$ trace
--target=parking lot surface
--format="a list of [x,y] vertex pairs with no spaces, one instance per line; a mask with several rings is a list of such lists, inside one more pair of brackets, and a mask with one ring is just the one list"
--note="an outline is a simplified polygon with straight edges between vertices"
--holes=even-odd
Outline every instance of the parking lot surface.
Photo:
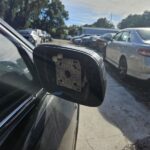
[[[82,106],[80,108],[80,117],[78,137],[77,146],[77,150],[150,150],[150,114],[150,109],[149,105],[150,99],[149,82],[146,82],[129,77],[124,81],[120,79],[116,69],[106,62],[105,64],[107,72],[107,88],[105,100],[101,106],[97,108],[93,108]],[[57,40],[56,43],[63,43],[67,41]]]
[[150,120],[149,113],[150,113],[149,109],[145,107],[142,103],[137,102],[133,96],[120,84],[118,83],[108,74],[107,77],[108,80],[106,96],[103,104],[98,108],[92,108],[81,106],[80,114],[79,133],[78,135],[77,150],[122,150],[126,147],[128,147],[133,143],[137,142],[137,140],[141,140],[150,136]]

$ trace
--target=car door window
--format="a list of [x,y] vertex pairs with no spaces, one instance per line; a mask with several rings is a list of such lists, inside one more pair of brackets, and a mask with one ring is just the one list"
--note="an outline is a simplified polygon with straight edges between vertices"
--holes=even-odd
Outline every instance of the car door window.
[[8,113],[17,105],[27,98],[32,95],[32,92],[34,88],[34,81],[32,76],[30,72],[20,54],[16,45],[12,42],[5,36],[0,32],[0,118],[3,117],[4,114]]
[[113,39],[116,41],[121,41],[121,37],[122,33],[121,31],[120,33],[116,34]]
[[123,32],[121,36],[120,41],[126,42],[130,42],[130,33],[128,32]]

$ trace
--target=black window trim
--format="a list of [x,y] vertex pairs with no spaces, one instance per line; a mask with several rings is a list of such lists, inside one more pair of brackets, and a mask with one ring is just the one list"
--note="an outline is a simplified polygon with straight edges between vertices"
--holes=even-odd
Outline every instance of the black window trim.
[[1,121],[0,122],[0,146],[1,146],[9,135],[13,130],[22,120],[28,113],[32,110],[36,103],[35,103],[37,98],[45,91],[42,89],[40,90],[35,94],[37,95],[31,96],[23,102],[15,109]]
[[[1,120],[0,121],[0,146],[2,145],[5,140],[8,136],[19,123],[31,110],[34,106],[36,101],[35,101],[37,98],[38,97],[45,91],[42,88],[38,90],[35,94],[36,95],[33,95],[24,100],[21,104],[17,106],[14,110]],[[11,38],[15,38],[15,40],[19,41],[17,42],[23,44],[23,45],[29,49],[29,48],[26,44],[21,42],[12,32],[9,32],[9,29],[8,31],[6,27],[1,24],[1,19],[0,22],[0,27],[4,33],[5,33]],[[31,74],[33,75],[33,78],[35,78],[35,75]],[[33,62],[31,62],[33,66],[34,66]],[[29,69],[31,72],[30,68]],[[4,28],[4,32],[3,30]]]
[[28,46],[29,51],[34,51],[32,50],[36,47],[29,42],[23,37],[14,29],[4,21],[0,18],[0,24],[12,34],[16,37],[17,37],[18,41],[19,39],[21,43],[22,42],[27,48]]
[[122,42],[118,40],[115,40],[115,38],[118,34],[122,34],[119,36],[122,36],[123,32],[124,31],[121,31],[119,32],[113,37],[114,41],[118,42]]
[[[7,39],[9,36],[9,40],[17,47],[18,47],[15,41],[10,40],[14,38],[16,42],[17,41],[19,43],[23,44],[22,45],[22,46],[20,46],[18,50],[18,51],[20,54],[22,58],[25,62],[34,79],[37,83],[40,83],[38,78],[36,74],[36,68],[34,66],[33,60],[30,58],[26,50],[28,49],[29,50],[29,49],[26,44],[21,42],[14,34],[9,32],[4,26],[0,24],[0,29],[2,28],[4,35],[6,35]],[[29,53],[31,53],[33,56],[33,51],[29,51]],[[23,45],[24,46],[24,48],[22,47]],[[24,58],[23,56],[24,53]]]

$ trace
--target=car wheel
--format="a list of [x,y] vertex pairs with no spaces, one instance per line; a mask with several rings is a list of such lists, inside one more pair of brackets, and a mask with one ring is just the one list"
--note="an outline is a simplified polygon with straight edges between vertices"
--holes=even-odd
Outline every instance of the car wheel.
[[119,72],[121,79],[125,79],[127,74],[127,62],[125,57],[121,57],[120,61],[119,62]]

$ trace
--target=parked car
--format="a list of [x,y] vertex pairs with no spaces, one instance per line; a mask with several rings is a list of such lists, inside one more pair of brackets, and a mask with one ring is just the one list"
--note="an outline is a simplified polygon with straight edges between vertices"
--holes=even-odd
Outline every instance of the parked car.
[[45,42],[46,35],[45,35],[44,31],[43,31],[40,29],[36,29],[36,31],[39,37],[41,38],[42,42],[41,43]]
[[82,43],[82,38],[77,38],[73,40],[74,44],[81,45]]
[[50,35],[52,34],[47,33],[47,37],[46,35],[48,42],[49,42],[53,40],[52,36]]
[[43,35],[43,42],[48,42],[52,41],[52,38],[50,34],[45,31],[42,31]]
[[86,49],[56,45],[44,44],[35,47],[1,19],[0,20],[0,98],[0,150],[58,150],[56,149],[65,150],[71,150],[75,149],[79,120],[79,103],[88,106],[97,106],[101,104],[105,95],[106,83],[104,64],[101,57],[95,53]]
[[80,36],[76,36],[72,38],[72,42],[76,44],[81,44],[82,42],[82,38],[88,36],[90,36],[90,34],[81,34]]
[[106,48],[108,44],[111,40],[112,38],[113,40],[113,37],[117,34],[113,32],[114,33],[107,33],[101,36],[96,40],[95,45],[96,49],[100,52],[101,52],[104,60],[105,60],[106,54]]
[[92,37],[91,35],[90,45],[89,43],[90,47],[91,47],[95,49],[97,49],[97,41],[100,39],[101,35],[93,35]]
[[89,46],[90,46],[91,42],[92,44],[92,39],[93,35],[89,35],[91,36],[86,36],[82,38],[82,45]]
[[67,35],[65,39],[67,40],[71,40],[73,37],[71,35]]
[[41,43],[42,41],[42,40],[38,35],[36,31],[37,30],[30,29],[26,29],[24,30],[19,30],[18,32],[29,41],[34,45],[37,45]]
[[113,32],[111,33],[107,33],[101,36],[101,39],[103,39],[107,41],[110,41],[117,33],[116,31],[115,33]]
[[128,75],[141,79],[146,80],[150,79],[150,28],[133,28],[129,29],[125,29],[120,32],[114,36],[114,37],[108,45],[106,51],[106,60],[118,68],[121,76],[123,77],[127,77],[125,76]]

